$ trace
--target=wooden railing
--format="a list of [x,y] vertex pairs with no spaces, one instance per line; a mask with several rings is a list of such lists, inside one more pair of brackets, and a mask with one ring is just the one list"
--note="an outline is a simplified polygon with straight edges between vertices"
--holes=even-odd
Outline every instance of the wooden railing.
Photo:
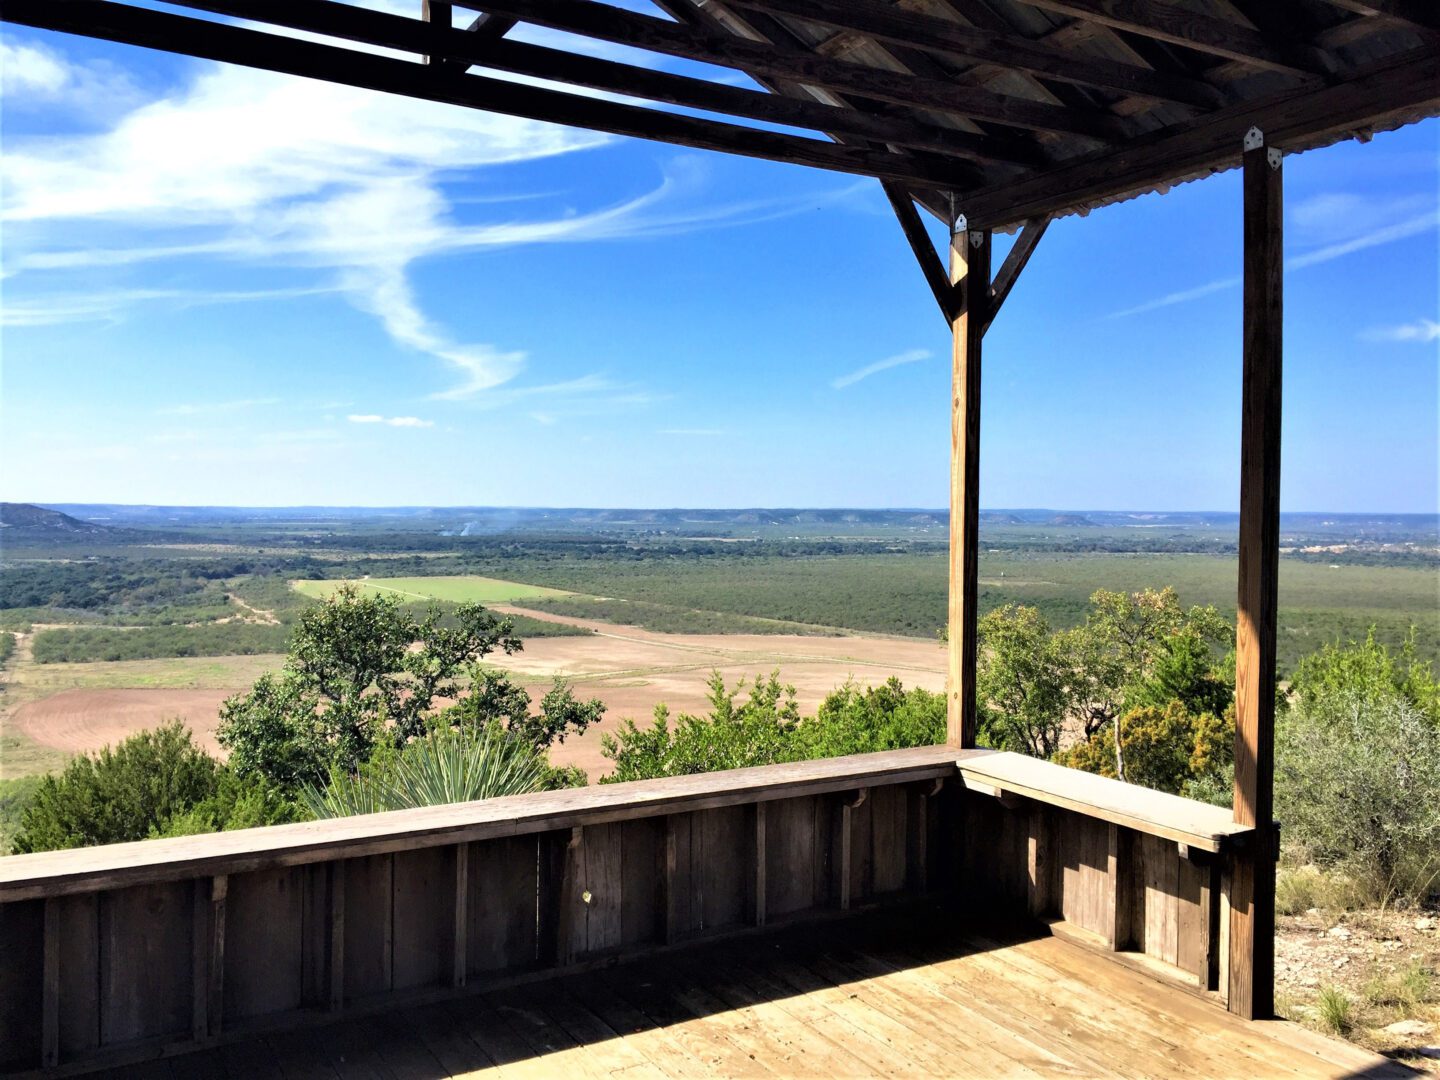
[[944,894],[976,912],[999,900],[1094,945],[1143,958],[1158,972],[1207,991],[1223,986],[1219,907],[1228,858],[1246,834],[1218,810],[1007,754],[935,747],[556,792],[329,821],[0,859],[0,1070],[69,1070],[172,1052],[263,1028],[294,1027],[335,1014],[486,987],[790,922],[839,916],[862,907]]

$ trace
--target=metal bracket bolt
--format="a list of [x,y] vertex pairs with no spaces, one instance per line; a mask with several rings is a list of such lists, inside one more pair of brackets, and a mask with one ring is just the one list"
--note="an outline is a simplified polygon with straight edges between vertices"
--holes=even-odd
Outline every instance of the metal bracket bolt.
[[1282,153],[1278,147],[1269,147],[1266,154],[1267,162],[1272,170],[1277,170],[1281,167]]

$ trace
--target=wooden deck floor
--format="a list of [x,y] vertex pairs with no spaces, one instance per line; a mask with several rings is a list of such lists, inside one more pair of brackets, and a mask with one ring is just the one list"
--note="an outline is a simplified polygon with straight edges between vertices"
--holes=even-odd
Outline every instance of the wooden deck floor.
[[709,945],[630,964],[237,1043],[125,1070],[132,1077],[418,1078],[478,1075],[532,1078],[794,1077],[925,1076],[1022,1077],[1370,1077],[1410,1075],[1409,1071],[1344,1044],[1319,1038],[1285,1023],[1247,1024],[1196,998],[1059,938],[955,934],[952,917],[891,915]]

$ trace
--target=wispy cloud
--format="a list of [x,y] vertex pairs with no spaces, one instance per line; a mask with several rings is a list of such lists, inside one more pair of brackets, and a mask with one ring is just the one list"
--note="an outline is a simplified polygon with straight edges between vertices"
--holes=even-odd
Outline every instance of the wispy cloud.
[[1421,318],[1411,323],[1370,328],[1358,334],[1361,340],[1380,343],[1431,343],[1440,341],[1440,323],[1426,318]]
[[855,384],[871,376],[889,369],[922,361],[931,357],[932,353],[924,348],[907,351],[878,361],[847,374],[833,379],[830,384],[833,389],[840,390]]
[[[1323,240],[1320,246],[1285,259],[1285,271],[1291,272],[1326,263],[1360,251],[1393,243],[1430,232],[1440,227],[1440,212],[1432,208],[1416,211],[1423,201],[1409,196],[1382,205],[1373,200],[1364,201],[1360,210],[1349,196],[1320,196],[1301,204],[1292,215],[1302,242]],[[1243,282],[1243,276],[1233,275],[1187,289],[1170,293],[1150,301],[1112,313],[1108,318],[1121,318],[1145,313],[1239,287]],[[1394,220],[1397,213],[1409,214],[1399,220]]]
[[[7,241],[3,264],[11,326],[116,317],[136,305],[272,298],[272,293],[154,290],[102,279],[77,295],[45,296],[29,284],[53,269],[114,276],[155,262],[292,269],[313,279],[296,292],[334,291],[374,316],[398,345],[435,357],[459,377],[435,398],[475,400],[516,379],[528,363],[524,348],[461,339],[428,315],[409,278],[419,260],[484,249],[664,236],[733,223],[765,221],[850,197],[853,184],[826,194],[716,203],[707,197],[704,166],[689,156],[673,160],[654,189],[599,209],[525,219],[459,220],[449,189],[496,166],[591,150],[611,142],[605,135],[218,64],[174,90],[130,107],[98,131],[9,139],[0,167]],[[58,52],[25,52],[8,79],[36,87],[83,87],[82,70]],[[491,214],[515,214],[523,202],[477,203]]]
[[430,428],[435,426],[434,421],[422,419],[414,416],[400,416],[388,417],[378,414],[351,414],[346,417],[349,422],[359,424],[377,424],[400,428]]
[[157,409],[157,413],[162,415],[189,416],[236,412],[253,408],[279,404],[280,398],[248,398],[218,402],[196,403],[185,403]]
[[702,428],[668,428],[659,430],[657,434],[668,436],[693,437],[717,437],[725,434],[724,429]]

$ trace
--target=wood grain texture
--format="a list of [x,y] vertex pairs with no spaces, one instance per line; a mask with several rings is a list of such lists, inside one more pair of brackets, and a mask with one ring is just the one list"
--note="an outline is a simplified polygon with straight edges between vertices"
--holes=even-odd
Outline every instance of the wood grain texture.
[[7,857],[0,861],[0,902],[116,887],[123,884],[179,880],[203,874],[231,873],[499,837],[540,833],[586,823],[594,824],[719,807],[740,807],[766,800],[847,790],[873,782],[898,783],[950,776],[955,770],[955,751],[944,746],[919,748],[514,796],[481,801],[196,836]]
[[981,345],[989,311],[991,272],[991,233],[962,231],[953,235],[950,247],[950,277],[953,285],[964,283],[964,304],[952,326],[952,371],[947,704],[948,743],[961,749],[975,747],[976,729],[975,675],[977,654],[981,389]]
[[1185,843],[1206,851],[1219,851],[1250,835],[1253,827],[1236,821],[1222,808],[1008,752],[973,751],[957,757],[957,766],[964,781],[1008,792],[1142,832]]
[[100,1043],[110,1045],[152,1037],[190,1035],[192,1015],[193,899],[196,883],[190,881],[136,887],[103,894],[100,900]]
[[283,868],[230,877],[225,905],[225,961],[222,968],[223,1014],[226,1019],[240,1019],[299,1009],[304,1000],[303,957],[306,868]]
[[1275,846],[1273,819],[1274,727],[1278,590],[1283,324],[1283,210],[1281,162],[1266,144],[1245,151],[1243,184],[1244,214],[1243,361],[1237,646],[1234,817],[1238,823],[1256,827],[1253,841],[1236,864],[1230,947],[1230,1008],[1249,1019],[1273,1014]]
[[44,943],[46,936],[45,904],[40,900],[0,906],[0,1001],[5,1004],[0,1010],[0,1067],[8,1069],[33,1068],[41,1063],[43,995],[41,991],[45,969]]

